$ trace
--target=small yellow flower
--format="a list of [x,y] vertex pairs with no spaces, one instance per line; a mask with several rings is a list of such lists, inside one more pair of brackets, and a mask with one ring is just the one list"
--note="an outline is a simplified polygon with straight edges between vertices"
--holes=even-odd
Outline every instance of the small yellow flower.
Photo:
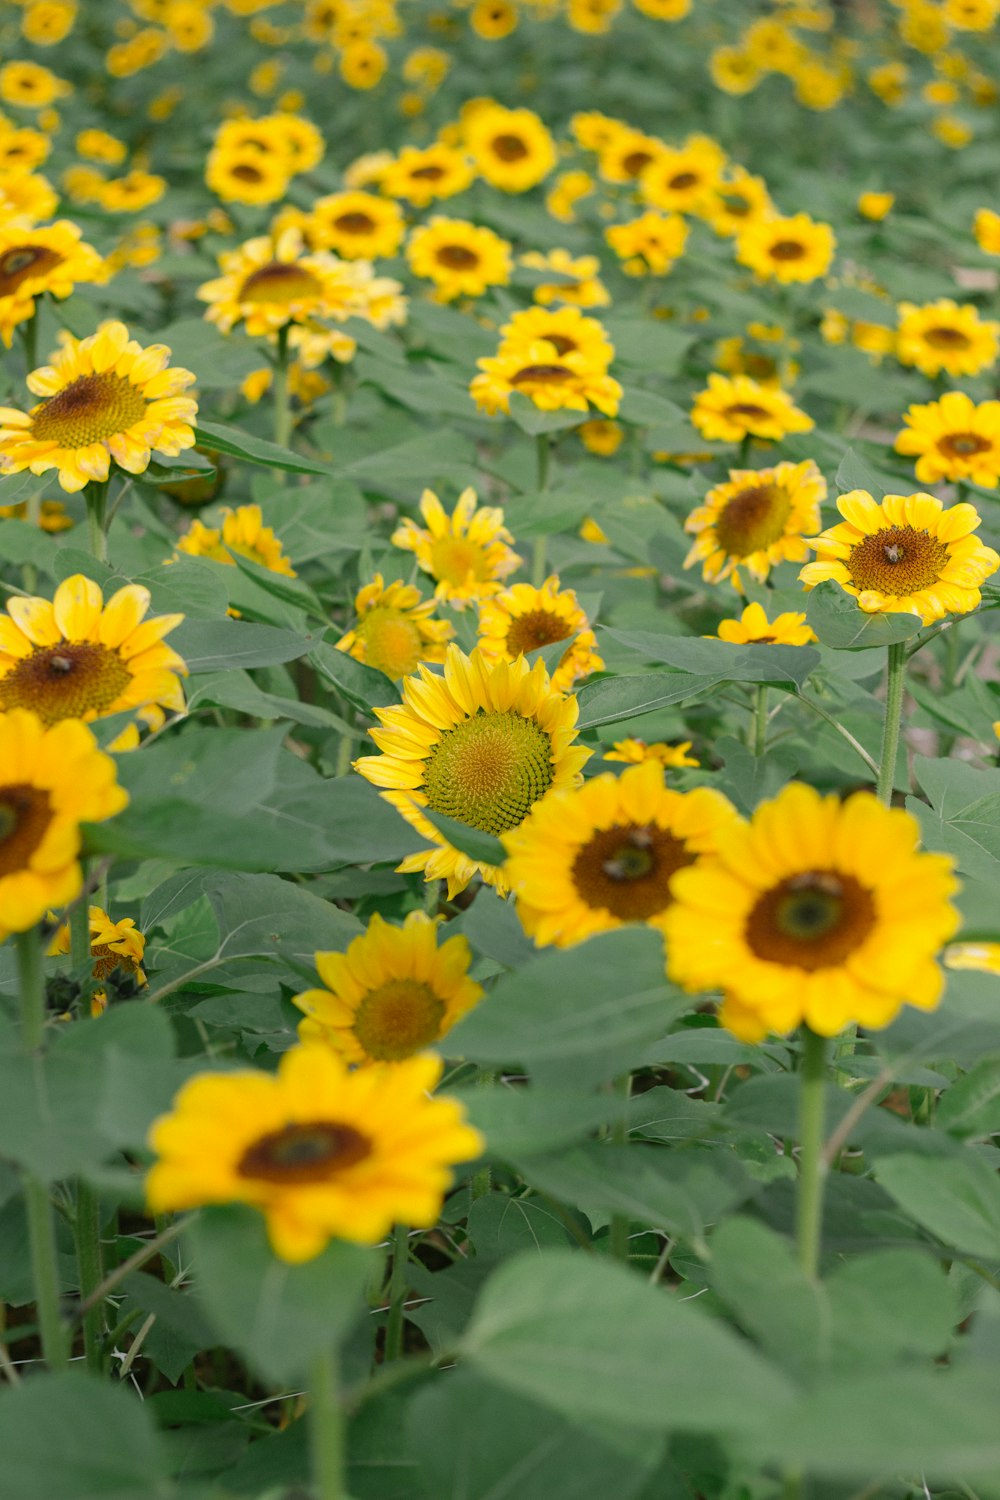
[[480,408],[489,413],[508,412],[511,395],[517,392],[529,398],[538,409],[549,411],[565,409],[587,412],[591,405],[609,417],[616,416],[622,394],[621,385],[607,373],[604,364],[592,362],[584,353],[571,351],[561,356],[555,344],[544,338],[526,344],[502,345],[496,356],[477,360],[480,373],[471,381],[470,392]]
[[425,527],[406,517],[392,535],[392,545],[414,553],[421,569],[435,580],[435,597],[459,609],[474,601],[501,591],[504,579],[522,562],[509,545],[515,540],[503,523],[503,511],[496,507],[478,507],[476,492],[468,487],[460,495],[451,516],[445,512],[437,496],[430,490],[423,491],[419,507]]
[[0,97],[5,103],[26,108],[41,109],[72,92],[71,86],[48,69],[36,63],[28,61],[12,61],[0,68]]
[[405,222],[401,211],[396,203],[363,191],[347,191],[326,196],[317,200],[305,221],[305,233],[311,248],[332,250],[345,259],[391,257],[396,254],[405,236]]
[[548,193],[545,202],[548,212],[562,223],[572,223],[576,221],[575,204],[594,193],[595,185],[594,180],[590,174],[580,169],[559,174]]
[[691,422],[707,440],[737,442],[748,436],[775,441],[789,433],[810,431],[814,421],[798,408],[786,392],[767,388],[748,376],[738,375],[732,379],[713,372],[708,378],[708,387],[697,393],[691,415]]
[[721,622],[717,632],[717,639],[736,644],[761,644],[806,645],[816,641],[815,633],[805,623],[806,617],[804,613],[786,612],[778,614],[773,620],[769,620],[762,606],[756,602],[746,606],[739,620],[728,619]]
[[620,424],[612,420],[600,419],[593,419],[581,424],[576,430],[577,435],[589,452],[604,457],[611,457],[616,453],[624,438],[624,431]]
[[358,40],[345,47],[340,56],[339,68],[340,76],[349,87],[361,90],[376,88],[388,65],[388,54],[378,43],[368,40]]
[[127,147],[123,141],[103,130],[89,127],[77,134],[75,144],[78,155],[88,160],[111,165],[121,164],[126,159]]
[[975,375],[994,364],[1000,347],[1000,323],[980,318],[977,308],[970,304],[960,306],[950,299],[939,299],[933,303],[921,306],[906,302],[900,303],[897,339],[897,356],[901,363],[914,366],[931,378],[943,372],[952,376]]
[[63,40],[73,30],[78,10],[77,0],[31,0],[24,12],[21,27],[22,34],[26,40],[37,46],[52,46]]
[[692,136],[679,148],[662,147],[641,172],[639,180],[642,197],[652,206],[668,213],[700,213],[707,205],[721,182],[727,159],[723,148],[709,136]]
[[[405,146],[395,159],[389,156],[379,163],[377,181],[383,192],[390,197],[403,199],[417,208],[425,208],[434,201],[451,197],[465,190],[474,179],[474,168],[468,154],[443,142],[436,142],[427,147]],[[362,186],[363,182],[350,180],[357,165],[344,175],[349,186]]]
[[945,480],[954,482],[966,480],[993,489],[1000,484],[1000,401],[992,400],[976,404],[963,392],[947,392],[937,402],[911,406],[904,416],[905,428],[896,436],[896,452],[917,458],[916,477],[922,483],[932,484]]
[[[114,923],[100,906],[90,905],[88,912],[91,957],[95,960],[92,970],[92,977],[105,982],[117,969],[134,976],[138,987],[144,987],[147,982],[142,966],[146,938],[137,928],[133,919],[127,917]],[[53,956],[68,954],[72,948],[69,923],[59,925],[47,952]]]
[[635,276],[650,274],[666,275],[684,252],[689,231],[684,220],[677,214],[667,215],[651,209],[637,218],[624,223],[610,226],[605,230],[605,240],[622,262],[626,273]]
[[501,328],[500,355],[526,353],[541,340],[550,344],[561,360],[570,355],[579,356],[594,373],[604,373],[614,358],[614,347],[600,321],[582,313],[578,307],[570,305],[558,308],[534,307],[515,312]]
[[516,5],[509,0],[476,0],[469,13],[469,24],[478,36],[486,40],[496,40],[505,37],[513,32],[518,25],[519,15]]
[[753,54],[743,46],[722,46],[714,49],[709,58],[709,69],[713,83],[722,91],[733,96],[740,96],[751,92],[758,86],[764,74]]
[[722,179],[715,184],[714,190],[701,207],[701,214],[719,235],[731,235],[739,233],[750,223],[773,214],[774,210],[768,190],[763,179],[750,174],[742,167],[731,163]]
[[479,297],[491,286],[506,285],[509,281],[512,262],[510,244],[490,229],[464,220],[433,216],[428,223],[412,230],[407,249],[407,259],[414,274],[433,281],[439,301],[450,301],[460,297]]
[[600,277],[600,262],[598,257],[589,255],[574,257],[566,249],[556,248],[547,253],[531,252],[521,255],[521,265],[535,270],[556,272],[560,278],[573,278],[550,283],[541,283],[535,286],[533,296],[538,305],[546,306],[558,302],[583,308],[607,305],[612,300]]
[[23,221],[16,218],[0,227],[0,336],[7,347],[11,346],[15,328],[35,315],[36,298],[48,293],[61,300],[70,296],[77,284],[101,282],[107,278],[101,256],[82,239],[79,227],[65,219],[43,226],[26,227]]
[[506,192],[521,193],[536,185],[553,169],[557,158],[553,139],[537,114],[527,109],[508,109],[498,104],[491,103],[469,118],[465,131],[465,143],[482,177],[492,186]]
[[568,690],[580,678],[602,669],[604,664],[597,650],[595,635],[574,591],[560,588],[558,576],[552,575],[538,588],[526,583],[516,584],[480,603],[478,649],[483,660],[492,663],[503,660],[512,661],[539,648],[563,641],[568,642],[567,649],[551,673],[552,686],[559,691]]
[[139,170],[133,170],[121,178],[109,180],[102,185],[98,193],[98,202],[107,212],[138,212],[158,201],[164,196],[167,186],[166,178]]
[[443,662],[447,643],[455,633],[449,622],[433,618],[437,600],[423,601],[416,586],[394,581],[386,585],[381,573],[376,573],[372,582],[364,586],[356,595],[354,605],[357,618],[353,626],[337,643],[338,649],[382,672],[396,681],[414,674],[420,662]]
[[223,508],[221,528],[208,528],[197,518],[177,542],[178,550],[186,555],[207,557],[227,565],[235,566],[234,552],[268,570],[289,577],[296,577],[295,572],[272,528],[263,525],[263,517],[260,505],[241,505],[234,510]]
[[985,208],[980,208],[976,213],[973,227],[975,238],[980,249],[985,253],[993,255],[1000,255],[1000,214]]
[[289,172],[286,158],[252,149],[229,149],[216,146],[209,155],[205,175],[206,184],[222,201],[251,205],[260,205],[274,202],[284,197],[289,181]]
[[884,191],[866,191],[859,195],[857,202],[857,207],[860,214],[867,219],[878,222],[882,221],[891,210],[895,202],[895,194]]
[[613,744],[612,749],[604,753],[603,760],[633,764],[640,764],[651,759],[665,768],[699,767],[700,761],[688,754],[692,747],[692,741],[683,741],[674,745],[664,742],[647,742],[634,738],[627,738]]
[[664,143],[657,138],[603,116],[598,116],[600,141],[593,149],[598,150],[598,173],[605,181],[619,184],[634,183],[665,148]]
[[836,244],[835,236],[829,225],[812,220],[808,215],[801,213],[789,218],[761,218],[750,223],[739,233],[736,249],[736,260],[752,269],[760,280],[774,280],[782,284],[810,282],[826,274],[832,261]]

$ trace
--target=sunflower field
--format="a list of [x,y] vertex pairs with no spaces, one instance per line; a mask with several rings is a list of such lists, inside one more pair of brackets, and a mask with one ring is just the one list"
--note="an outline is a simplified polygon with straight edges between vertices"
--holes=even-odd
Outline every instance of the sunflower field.
[[0,35],[0,1497],[25,1500],[1000,1500],[1000,0],[3,0]]

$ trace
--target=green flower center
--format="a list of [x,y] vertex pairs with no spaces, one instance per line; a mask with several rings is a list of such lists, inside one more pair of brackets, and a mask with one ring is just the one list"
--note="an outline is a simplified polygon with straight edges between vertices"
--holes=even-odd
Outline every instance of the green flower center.
[[718,545],[730,556],[742,558],[766,549],[782,538],[792,507],[792,500],[789,494],[774,484],[764,484],[751,487],[736,494],[726,503],[715,524]]
[[763,960],[813,971],[842,964],[865,940],[877,922],[873,894],[851,876],[831,871],[809,871],[790,877],[762,895],[748,915],[745,937],[752,952]]
[[481,711],[444,735],[431,751],[426,765],[424,787],[429,806],[435,811],[496,836],[518,826],[534,804],[550,788],[553,778],[550,738],[537,723],[511,710],[487,712]]
[[126,378],[109,372],[81,375],[59,392],[34,409],[32,416],[31,437],[36,440],[54,443],[65,449],[80,449],[127,431],[146,416],[148,405],[141,391]]
[[364,644],[364,662],[395,680],[412,675],[421,659],[423,642],[419,629],[412,619],[396,608],[378,606],[364,614],[357,627],[357,633]]
[[358,1007],[353,1028],[356,1036],[369,1058],[378,1061],[398,1061],[409,1057],[436,1042],[441,1034],[441,1024],[445,1015],[445,1005],[427,985],[414,979],[395,979],[366,994]]

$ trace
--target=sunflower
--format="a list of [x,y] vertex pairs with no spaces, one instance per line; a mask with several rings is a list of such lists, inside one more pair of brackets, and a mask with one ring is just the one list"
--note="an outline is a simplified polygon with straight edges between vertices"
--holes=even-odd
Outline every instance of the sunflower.
[[405,235],[405,223],[402,212],[396,202],[362,191],[349,191],[328,195],[317,200],[305,220],[305,233],[311,248],[332,250],[346,260],[391,257],[397,253]]
[[64,505],[61,501],[41,500],[37,516],[32,518],[28,501],[16,502],[10,505],[0,506],[0,519],[17,519],[39,526],[42,530],[51,533],[57,533],[72,528],[75,523],[68,514]]
[[345,953],[316,952],[315,963],[323,988],[314,988],[293,997],[293,1003],[307,1016],[298,1026],[300,1041],[326,1043],[349,1064],[398,1063],[437,1045],[457,1021],[478,1003],[485,991],[467,975],[472,956],[466,937],[457,934],[438,944],[439,921],[417,911],[409,913],[402,928],[390,925],[375,913],[364,934],[351,941]]
[[363,1244],[378,1244],[397,1222],[427,1229],[435,1224],[456,1163],[476,1158],[484,1148],[481,1135],[466,1124],[462,1106],[452,1099],[428,1097],[441,1075],[443,1063],[437,1056],[417,1056],[389,1070],[365,1069],[354,1072],[327,1046],[299,1045],[282,1055],[276,1074],[252,1070],[201,1074],[182,1086],[171,1113],[153,1122],[148,1141],[157,1158],[145,1185],[150,1212],[157,1214],[212,1203],[247,1202],[265,1214],[271,1247],[280,1259],[298,1264],[316,1257],[333,1237]]
[[167,367],[171,351],[162,343],[143,350],[121,322],[106,322],[90,337],[79,340],[64,332],[60,336],[62,348],[50,357],[52,362],[27,375],[28,390],[45,398],[28,413],[0,406],[0,471],[13,474],[29,468],[34,475],[57,469],[60,486],[68,492],[80,491],[87,483],[107,481],[112,460],[133,475],[146,471],[153,451],[175,456],[195,443],[192,425],[198,412],[195,399],[181,393],[196,380],[194,374],[180,367]]
[[239,506],[235,510],[223,508],[221,528],[209,528],[196,519],[177,542],[178,550],[190,556],[207,557],[224,564],[235,566],[234,552],[268,570],[289,577],[297,576],[273,530],[264,525],[261,506],[251,504]]
[[895,196],[892,192],[870,190],[861,193],[857,200],[857,208],[860,215],[873,222],[881,222],[889,213],[895,204]]
[[943,372],[953,377],[977,374],[994,364],[1000,345],[1000,323],[980,319],[977,308],[970,304],[959,306],[951,299],[940,299],[922,307],[905,301],[898,307],[897,357],[902,364],[914,366],[926,376],[933,377]]
[[501,591],[505,577],[519,566],[521,559],[509,546],[515,540],[503,523],[503,511],[497,507],[477,507],[477,493],[470,487],[462,491],[451,516],[446,514],[437,496],[430,490],[423,491],[419,505],[425,528],[408,517],[403,520],[391,537],[393,545],[414,553],[421,569],[435,580],[435,597],[461,610],[470,602]]
[[1000,482],[1000,401],[992,400],[977,404],[963,392],[948,392],[937,401],[922,405],[912,405],[904,416],[905,428],[895,437],[896,452],[917,458],[915,470],[918,481],[926,483],[971,481],[984,487],[995,488]]
[[355,598],[356,621],[352,627],[336,644],[338,649],[384,673],[395,681],[412,675],[420,662],[443,663],[447,643],[455,633],[449,622],[433,618],[436,600],[423,601],[417,587],[399,582],[392,582],[386,587],[381,573],[376,573],[372,582],[360,589]]
[[605,240],[623,263],[622,268],[628,275],[667,274],[683,253],[687,242],[688,228],[684,220],[677,214],[666,215],[651,209],[637,218],[605,229]]
[[606,137],[593,147],[598,151],[598,173],[605,181],[618,184],[633,183],[639,179],[642,173],[666,148],[661,140],[616,121],[607,121]]
[[0,614],[0,713],[19,708],[31,709],[46,727],[69,718],[87,722],[114,714],[158,704],[179,713],[185,709],[179,674],[186,674],[186,663],[162,639],[184,619],[179,613],[143,620],[150,602],[149,591],[139,585],[126,585],[104,603],[100,586],[82,575],[74,575],[60,583],[52,601],[16,595],[8,601],[6,616]]
[[[614,456],[624,439],[624,431],[620,424],[614,421],[603,419],[593,419],[581,424],[576,430],[576,434],[582,442],[587,451],[602,457]],[[607,540],[605,535],[602,540]]]
[[98,282],[105,280],[104,264],[99,254],[81,239],[81,229],[65,219],[47,226],[27,227],[15,218],[0,228],[0,337],[9,349],[15,327],[34,315],[36,298],[47,292],[60,300],[70,296],[77,283]]
[[167,181],[163,177],[143,171],[133,170],[121,178],[109,180],[102,185],[97,195],[97,201],[106,212],[135,213],[159,201],[167,190]]
[[705,787],[684,794],[665,787],[663,766],[650,759],[623,772],[597,775],[579,787],[550,792],[503,841],[509,853],[504,872],[517,901],[517,912],[523,927],[538,945],[569,946],[632,921],[660,925],[671,902],[670,876],[703,854],[715,850],[718,833],[737,816],[733,807],[720,793]]
[[0,942],[12,932],[26,931],[40,921],[50,907],[64,907],[78,898],[82,888],[80,823],[102,821],[125,808],[128,795],[117,783],[114,759],[99,750],[91,731],[77,719],[67,719],[48,728],[36,714],[18,707],[0,716]]
[[519,257],[523,267],[543,272],[553,271],[561,278],[574,278],[550,283],[540,283],[534,287],[534,300],[543,307],[558,302],[581,308],[607,305],[612,299],[599,277],[600,263],[598,257],[590,255],[574,257],[566,249],[556,248],[547,253],[529,252]]
[[692,136],[679,148],[662,148],[640,173],[640,192],[647,203],[666,212],[699,213],[707,206],[721,181],[726,164],[726,154],[717,142],[706,136]]
[[17,217],[35,222],[50,218],[55,211],[58,203],[58,197],[51,184],[43,175],[24,172],[13,176],[0,176],[0,207],[5,219]]
[[1000,255],[1000,213],[981,207],[975,214],[973,231],[979,249],[988,255]]
[[204,316],[227,334],[241,320],[251,336],[271,334],[290,324],[306,324],[317,318],[346,318],[359,307],[362,270],[359,266],[345,262],[325,251],[304,252],[302,236],[299,230],[289,227],[274,240],[269,235],[251,239],[234,251],[224,252],[217,258],[223,275],[197,287],[197,297],[210,304]]
[[807,590],[830,578],[855,598],[865,613],[904,612],[919,615],[924,626],[951,613],[967,613],[981,603],[980,584],[1000,567],[1000,556],[974,535],[981,518],[973,506],[964,502],[945,509],[941,501],[928,494],[886,495],[879,504],[863,489],[839,497],[836,507],[845,520],[811,541],[818,558],[805,566],[799,576]]
[[804,561],[810,555],[803,537],[815,534],[820,527],[820,507],[827,495],[827,483],[813,461],[807,460],[797,464],[786,462],[760,470],[729,470],[729,480],[708,490],[703,503],[687,517],[683,529],[697,538],[685,561],[685,568],[703,563],[702,577],[709,583],[731,578],[736,589],[742,587],[738,570],[741,566],[760,583],[766,579],[772,567],[785,560]]
[[581,148],[588,151],[599,152],[624,131],[630,129],[621,122],[596,110],[575,113],[570,119],[570,128],[574,139]]
[[739,263],[752,269],[760,280],[775,280],[782,284],[813,281],[826,274],[832,261],[836,244],[834,233],[828,224],[816,222],[803,212],[790,217],[759,218],[749,223],[737,236],[736,258]]
[[425,147],[405,146],[396,158],[388,161],[380,172],[379,184],[383,192],[393,198],[401,198],[416,208],[424,209],[434,201],[451,197],[465,190],[473,181],[475,172],[472,162],[464,152],[441,141]]
[[31,109],[42,109],[72,92],[72,86],[45,67],[34,62],[25,60],[9,62],[0,68],[0,100],[8,104]]
[[541,660],[530,668],[523,657],[491,666],[477,650],[467,657],[454,644],[448,648],[442,677],[421,666],[417,676],[404,681],[402,706],[375,709],[383,727],[370,733],[382,754],[359,758],[354,767],[373,784],[389,789],[382,794],[434,848],[407,857],[397,869],[405,873],[424,871],[426,881],[446,877],[451,898],[478,874],[505,895],[508,881],[500,867],[471,859],[448,842],[422,813],[425,807],[497,837],[517,827],[537,801],[549,791],[575,785],[590,751],[576,744],[577,699],[555,692]]
[[469,23],[474,32],[484,40],[492,40],[502,38],[512,33],[518,25],[519,15],[517,7],[508,0],[476,0],[469,14]]
[[556,164],[557,154],[553,139],[537,114],[527,109],[508,109],[498,104],[490,103],[470,116],[465,128],[465,143],[481,176],[492,186],[506,192],[524,192],[542,180]]
[[714,48],[709,57],[709,70],[713,83],[722,91],[733,96],[740,96],[753,91],[761,81],[764,74],[753,55],[744,46],[722,46]]
[[479,613],[479,638],[477,645],[482,659],[491,664],[502,660],[511,661],[542,647],[564,641],[570,643],[551,675],[553,689],[565,692],[580,678],[603,669],[604,663],[597,651],[596,637],[574,591],[560,588],[558,576],[552,575],[538,588],[525,583],[516,584],[481,603]]
[[798,408],[786,392],[770,389],[747,376],[740,375],[730,378],[713,372],[708,378],[708,387],[697,393],[691,415],[691,422],[707,440],[737,442],[749,436],[775,441],[790,433],[809,431],[814,427],[814,421]]
[[571,354],[580,356],[596,372],[606,371],[614,356],[614,348],[603,326],[597,319],[586,316],[576,307],[569,306],[555,309],[533,307],[515,312],[501,330],[501,343],[498,353],[505,355],[527,350],[539,340],[544,340],[551,344],[560,359]]
[[289,182],[288,159],[276,153],[267,153],[251,148],[236,149],[216,147],[209,154],[206,166],[205,181],[210,190],[223,201],[249,205],[263,205],[275,202],[284,196]]
[[692,747],[692,741],[685,741],[672,745],[665,742],[649,743],[633,737],[613,743],[611,750],[605,752],[602,758],[606,761],[620,762],[635,765],[651,760],[666,768],[698,767],[700,762],[688,754]]
[[968,970],[996,975],[1000,975],[1000,942],[959,942],[947,945],[942,955],[943,965],[950,970]]
[[728,619],[721,622],[717,631],[717,638],[733,644],[760,644],[807,645],[817,640],[815,634],[806,623],[805,613],[787,612],[779,614],[770,621],[760,603],[751,603],[745,607],[739,620]]
[[[103,982],[119,969],[127,976],[133,976],[138,987],[146,986],[147,981],[142,965],[145,947],[145,937],[137,928],[133,919],[127,918],[114,922],[101,907],[92,904],[88,909],[90,950],[93,960],[92,977]],[[48,949],[49,956],[67,955],[71,950],[71,936],[69,923],[63,923],[58,928]]]
[[920,852],[918,821],[903,810],[885,808],[870,792],[857,792],[843,802],[800,783],[791,783],[774,799],[759,805],[749,824],[735,820],[720,832],[716,852],[677,874],[671,883],[675,900],[666,918],[670,976],[692,992],[720,988],[726,992],[719,1020],[743,1040],[760,1041],[769,1031],[788,1033],[803,1021],[818,1034],[832,1036],[852,1022],[874,1029],[889,1025],[905,1002],[927,1010],[937,1005],[943,981],[934,956],[959,926],[959,915],[948,899],[957,889],[950,857]]
[[595,182],[590,174],[582,170],[574,170],[559,174],[545,198],[545,206],[550,215],[561,223],[568,224],[576,222],[575,204],[590,195],[595,191]]
[[438,215],[411,232],[407,249],[407,259],[414,274],[434,282],[438,301],[450,301],[460,297],[479,297],[489,286],[508,285],[512,265],[510,244],[487,227]]
[[752,175],[740,166],[730,165],[725,174],[715,185],[713,191],[700,208],[701,215],[719,235],[727,236],[737,234],[750,224],[773,213],[773,207],[767,187],[763,179]]
[[565,409],[587,412],[590,404],[609,417],[616,416],[623,390],[601,364],[595,365],[582,354],[573,352],[560,356],[554,344],[544,338],[506,350],[503,345],[495,356],[477,360],[480,373],[470,383],[470,393],[480,408],[489,413],[508,412],[510,397],[515,391],[528,397],[539,410],[551,411]]

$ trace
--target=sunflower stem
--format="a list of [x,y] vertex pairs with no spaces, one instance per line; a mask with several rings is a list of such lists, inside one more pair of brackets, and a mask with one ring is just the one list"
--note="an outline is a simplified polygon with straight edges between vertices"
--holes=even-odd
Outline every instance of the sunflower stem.
[[277,355],[275,365],[273,387],[274,413],[274,440],[277,445],[287,448],[291,433],[291,414],[288,371],[289,358],[288,351],[288,326],[278,330]]
[[761,683],[755,687],[750,742],[754,757],[763,757],[766,748],[768,719],[768,691],[767,684]]
[[[628,1111],[631,1089],[631,1074],[625,1074],[614,1086],[614,1090],[621,1100],[621,1109],[614,1114],[611,1130],[611,1140],[617,1145],[626,1145],[629,1137]],[[627,1263],[629,1254],[629,1217],[623,1214],[612,1214],[609,1227],[609,1253],[613,1259]]]
[[37,312],[21,327],[21,333],[25,357],[27,373],[33,372],[37,364],[37,343],[38,317]]
[[[549,434],[544,433],[536,435],[537,487],[540,495],[548,489],[550,470],[551,448],[551,439]],[[540,588],[545,579],[547,566],[547,534],[543,532],[536,537],[533,546],[532,573],[533,587]]]
[[[30,1174],[25,1174],[22,1183],[27,1215],[33,1286],[43,1354],[50,1370],[65,1369],[68,1363],[68,1348],[59,1308],[59,1285],[53,1209],[46,1185]],[[37,928],[17,935],[17,951],[22,1037],[26,1051],[33,1053],[39,1050],[43,1039],[45,1016],[45,995],[40,932]]]
[[[100,1233],[100,1208],[98,1195],[90,1185],[80,1181],[77,1188],[76,1211],[74,1230],[77,1258],[80,1295],[86,1301],[103,1280],[103,1272]],[[100,1375],[103,1367],[104,1310],[102,1301],[89,1306],[83,1318],[83,1334],[87,1368]]]
[[85,490],[85,496],[89,533],[90,549],[96,559],[101,562],[106,562],[107,556],[106,513],[108,482],[89,484]]
[[89,1015],[89,1006],[92,990],[92,974],[93,962],[91,948],[89,914],[89,898],[85,877],[84,888],[80,897],[70,910],[70,952],[73,975],[80,987],[80,1015]]
[[385,1334],[383,1362],[387,1364],[400,1358],[403,1350],[404,1303],[406,1295],[409,1235],[406,1226],[398,1225],[394,1229],[392,1245],[392,1264],[389,1289],[390,1303]]
[[313,1364],[310,1383],[309,1432],[313,1500],[346,1500],[345,1477],[346,1451],[344,1414],[338,1390],[338,1372],[336,1355],[332,1349],[317,1358]]
[[796,1206],[796,1243],[799,1262],[804,1273],[812,1279],[816,1278],[819,1266],[822,1226],[823,1196],[827,1169],[823,1153],[827,1042],[804,1024],[801,1030],[803,1046],[799,1103],[799,1169]]
[[888,807],[892,799],[904,693],[907,652],[906,642],[898,642],[888,646],[885,706],[876,795]]

